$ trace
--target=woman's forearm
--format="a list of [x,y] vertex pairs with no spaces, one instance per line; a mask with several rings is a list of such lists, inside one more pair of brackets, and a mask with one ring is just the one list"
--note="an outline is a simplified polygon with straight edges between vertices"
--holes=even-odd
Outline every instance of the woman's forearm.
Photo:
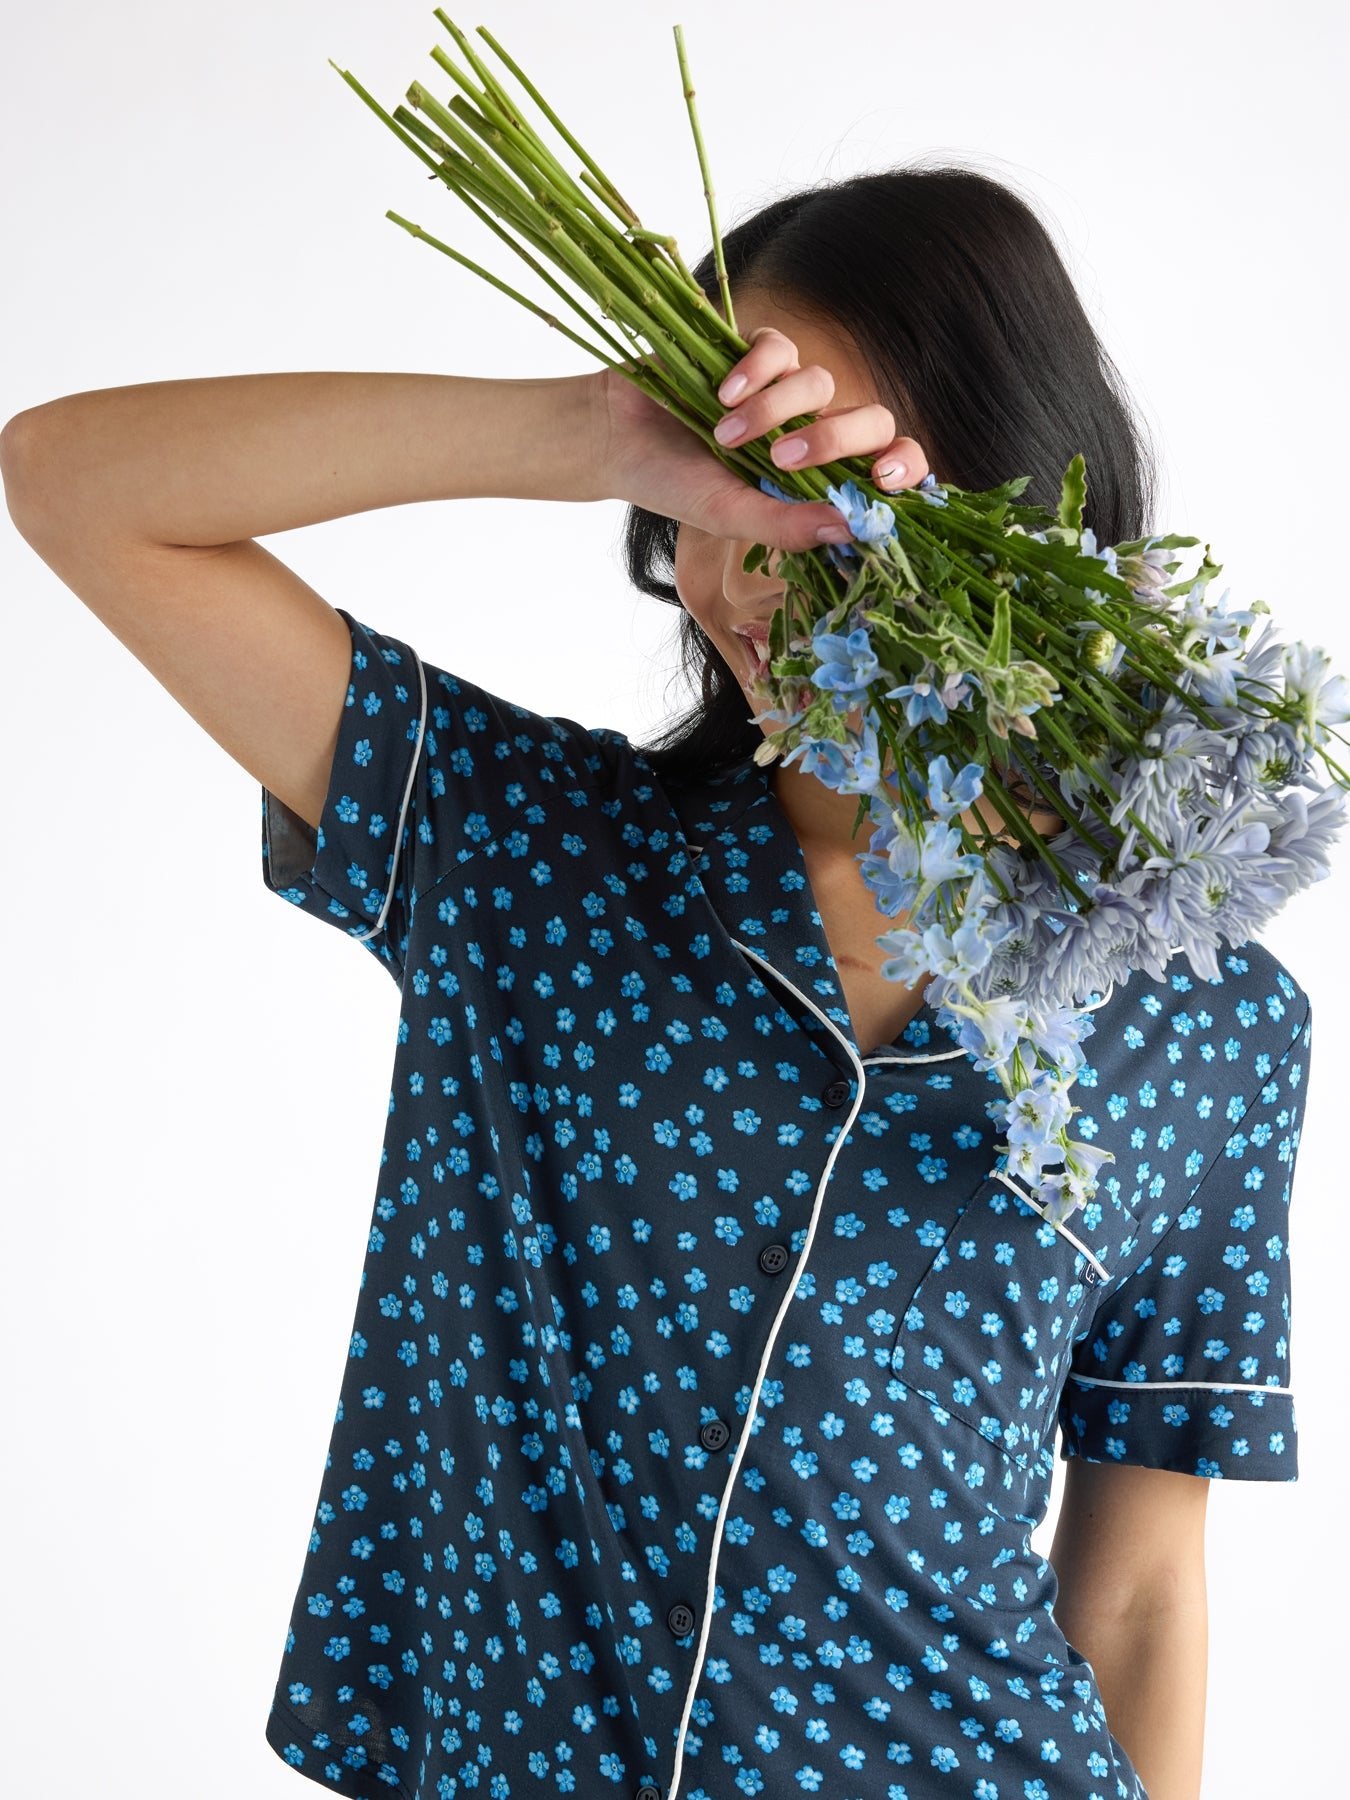
[[1208,1650],[1207,1602],[1202,1571],[1183,1582],[1169,1581],[1139,1592],[1115,1612],[1077,1611],[1063,1593],[1054,1612],[1069,1642],[1093,1664],[1106,1710],[1108,1727],[1129,1755],[1151,1800],[1200,1800],[1204,1740]]
[[129,536],[153,543],[200,546],[233,543],[376,508],[428,500],[484,496],[586,500],[602,498],[591,456],[591,376],[506,380],[408,373],[284,372],[155,382],[71,394],[19,415],[7,427],[6,483],[11,509],[58,531]]

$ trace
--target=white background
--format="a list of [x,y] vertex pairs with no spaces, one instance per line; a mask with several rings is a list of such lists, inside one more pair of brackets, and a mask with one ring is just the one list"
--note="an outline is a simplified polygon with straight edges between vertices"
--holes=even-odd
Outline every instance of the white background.
[[[171,1800],[297,1800],[298,1782],[262,1738],[342,1374],[378,1163],[399,1000],[368,954],[271,897],[260,881],[259,790],[0,519],[6,655],[7,862],[4,1415],[6,1781],[15,1793]],[[1239,603],[1268,599],[1287,636],[1319,641],[1350,672],[1344,572],[1344,10],[1311,4],[855,5],[686,0],[665,8],[510,1],[450,16],[495,31],[650,225],[673,230],[692,265],[708,231],[671,31],[683,23],[724,227],[789,186],[944,154],[1020,183],[1048,215],[1087,303],[1154,431],[1168,478],[1159,522],[1209,539]],[[68,392],[161,379],[279,370],[370,369],[519,377],[598,367],[518,305],[383,218],[393,207],[540,299],[531,271],[438,185],[328,65],[332,56],[392,111],[414,78],[451,98],[430,46],[454,47],[428,5],[242,0],[227,7],[65,2],[8,14],[0,224],[6,264],[0,418]],[[1347,853],[1332,877],[1292,903],[1264,939],[1311,995],[1317,1020],[1292,1229],[1300,1482],[1218,1484],[1209,1501],[1211,1652],[1204,1800],[1321,1791],[1342,1712],[1340,1589],[1346,1204],[1341,1130]],[[510,699],[640,737],[675,705],[673,611],[630,590],[618,554],[623,508],[484,499],[367,513],[265,541],[333,603]]]

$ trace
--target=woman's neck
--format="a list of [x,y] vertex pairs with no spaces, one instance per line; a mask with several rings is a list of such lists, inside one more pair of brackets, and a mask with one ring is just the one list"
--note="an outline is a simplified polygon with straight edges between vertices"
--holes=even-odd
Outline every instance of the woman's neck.
[[769,782],[778,805],[788,819],[803,848],[825,856],[835,854],[856,856],[867,850],[873,828],[865,814],[855,836],[852,829],[858,810],[860,796],[833,792],[813,774],[802,772],[799,762],[786,767],[777,761],[770,765]]

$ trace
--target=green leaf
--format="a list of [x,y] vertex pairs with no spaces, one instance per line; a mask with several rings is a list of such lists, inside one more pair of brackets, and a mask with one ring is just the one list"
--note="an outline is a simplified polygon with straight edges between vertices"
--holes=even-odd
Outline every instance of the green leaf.
[[742,564],[743,571],[748,573],[765,566],[767,572],[768,550],[767,545],[759,544],[754,544],[747,553]]
[[1082,529],[1082,515],[1086,489],[1085,458],[1078,452],[1071,461],[1065,471],[1062,483],[1061,496],[1057,515],[1060,525],[1080,533]]
[[1118,554],[1123,556],[1143,551],[1150,542],[1153,547],[1162,549],[1192,547],[1202,542],[1199,538],[1177,534],[1171,534],[1151,539],[1144,538],[1123,542],[1115,546]]
[[1010,659],[1011,647],[1010,595],[1007,589],[999,588],[994,605],[994,621],[990,639],[990,661],[996,667],[1006,667]]
[[939,599],[955,614],[969,624],[974,623],[970,599],[965,589],[955,586],[948,586],[939,590]]

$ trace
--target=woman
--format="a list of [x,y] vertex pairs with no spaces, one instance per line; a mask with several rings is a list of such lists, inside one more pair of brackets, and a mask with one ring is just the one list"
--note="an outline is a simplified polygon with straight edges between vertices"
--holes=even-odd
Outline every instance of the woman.
[[[353,1796],[620,1792],[640,1800],[723,1800],[777,1790],[886,1800],[1193,1800],[1199,1790],[1206,1658],[1203,1517],[1209,1477],[1295,1478],[1286,1221],[1311,1023],[1308,996],[1264,948],[1246,945],[1210,984],[1186,968],[1103,995],[1076,1124],[1117,1156],[1089,1211],[1057,1230],[997,1167],[992,1081],[952,1047],[922,996],[879,977],[881,917],[856,865],[855,804],[790,766],[756,764],[750,683],[782,582],[742,567],[751,542],[802,550],[836,514],[757,493],[616,373],[543,380],[316,373],[163,383],[69,396],[11,420],[1,444],[11,514],[45,561],[263,787],[263,879],[277,894],[363,943],[400,986],[401,1010],[383,1160],[348,1366],[266,1738],[304,1776]],[[725,416],[811,465],[861,455],[893,491],[935,474],[971,487],[1027,472],[1044,499],[1077,448],[1089,463],[1088,521],[1104,543],[1146,530],[1148,474],[1128,409],[1045,230],[1015,194],[984,176],[942,169],[872,175],[782,199],[729,233],[724,246],[745,354]],[[677,605],[701,703],[656,746],[516,706],[324,601],[252,538],[368,508],[463,494],[630,502],[629,567],[643,589]],[[1057,1428],[1070,1466],[1050,1563],[1029,1544],[1049,1497]]]

